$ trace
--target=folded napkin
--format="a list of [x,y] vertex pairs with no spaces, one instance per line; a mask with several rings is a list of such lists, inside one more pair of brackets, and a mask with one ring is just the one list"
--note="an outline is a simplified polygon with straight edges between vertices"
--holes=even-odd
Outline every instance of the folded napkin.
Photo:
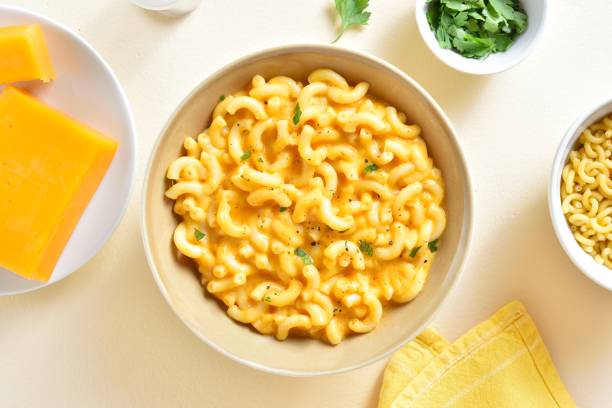
[[490,318],[473,328],[452,345],[433,329],[427,329],[413,341],[393,355],[384,373],[378,408],[436,407],[500,407],[576,407],[558,375],[545,346],[532,320],[521,303],[516,301],[503,307]]

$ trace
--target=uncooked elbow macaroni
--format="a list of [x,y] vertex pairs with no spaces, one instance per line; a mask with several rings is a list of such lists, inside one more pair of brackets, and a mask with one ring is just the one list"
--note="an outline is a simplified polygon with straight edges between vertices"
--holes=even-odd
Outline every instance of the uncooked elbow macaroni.
[[[267,81],[260,75],[255,76],[249,89],[221,99],[214,111],[210,127],[194,138],[188,136],[184,143],[185,154],[170,164],[166,175],[172,184],[166,192],[167,197],[175,201],[174,210],[182,220],[174,232],[174,243],[181,253],[197,262],[205,288],[225,304],[230,317],[282,341],[291,335],[307,335],[336,345],[351,333],[368,333],[377,327],[385,306],[411,301],[422,289],[446,224],[446,215],[442,205],[445,190],[442,176],[429,156],[418,125],[407,124],[405,114],[368,95],[369,84],[364,82],[351,86],[340,74],[328,69],[319,69],[310,74],[306,85],[287,77],[274,77]],[[606,229],[610,218],[604,215],[597,226]],[[604,192],[589,196],[601,205]],[[595,174],[590,167],[582,172]]]
[[570,152],[568,162],[565,166],[562,173],[561,190],[562,210],[565,215],[575,239],[585,252],[592,256],[599,263],[612,269],[612,182],[610,176],[612,169],[612,115],[586,128],[581,135],[578,144],[574,150]]

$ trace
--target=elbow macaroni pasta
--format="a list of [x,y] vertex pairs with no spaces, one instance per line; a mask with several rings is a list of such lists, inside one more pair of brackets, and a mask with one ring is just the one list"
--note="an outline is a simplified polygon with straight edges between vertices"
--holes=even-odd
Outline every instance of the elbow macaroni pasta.
[[175,201],[174,210],[181,220],[174,233],[174,242],[180,253],[196,262],[206,289],[224,303],[229,317],[282,340],[295,333],[321,339],[335,345],[351,333],[368,333],[377,327],[385,306],[411,301],[423,289],[441,235],[446,225],[446,214],[443,208],[444,184],[440,171],[434,167],[418,125],[408,125],[404,114],[368,95],[369,84],[362,82],[352,87],[340,74],[328,69],[318,69],[310,74],[306,85],[283,75],[266,81],[262,76],[255,75],[249,89],[223,98],[214,110],[210,127],[195,138],[189,137],[184,141],[185,154],[170,164],[166,175],[172,184],[165,195]]
[[612,182],[610,176],[612,169],[612,116],[608,116],[584,130],[579,139],[578,146],[570,152],[568,162],[563,169],[561,184],[561,194],[562,210],[567,220],[574,237],[583,250],[594,258],[596,262],[612,269]]

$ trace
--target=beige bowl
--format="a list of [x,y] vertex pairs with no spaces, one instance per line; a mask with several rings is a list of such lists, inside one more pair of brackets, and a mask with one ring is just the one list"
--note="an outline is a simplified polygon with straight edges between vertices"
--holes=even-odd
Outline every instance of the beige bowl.
[[[393,66],[374,57],[336,47],[318,46],[288,46],[259,52],[241,59],[223,68],[201,83],[180,105],[170,118],[153,151],[145,178],[142,229],[146,254],[154,277],[167,302],[186,325],[207,344],[231,358],[246,365],[276,374],[299,376],[307,376],[339,373],[367,365],[392,353],[426,327],[457,280],[468,250],[472,227],[472,200],[469,174],[455,133],[446,116],[434,100],[415,81]],[[184,138],[189,135],[196,135],[208,126],[212,110],[220,96],[245,88],[256,73],[267,77],[285,75],[304,80],[309,72],[320,67],[332,68],[342,74],[352,83],[367,81],[371,84],[371,92],[406,113],[410,121],[419,124],[437,166],[442,170],[447,186],[445,205],[448,217],[448,226],[442,238],[440,248],[423,292],[409,304],[387,309],[378,328],[370,334],[349,337],[335,347],[310,339],[291,339],[281,342],[270,336],[260,335],[248,327],[231,320],[220,305],[203,291],[193,264],[179,261],[172,243],[172,235],[177,222],[172,210],[172,202],[163,197],[166,188],[165,173],[168,166],[180,154]]]

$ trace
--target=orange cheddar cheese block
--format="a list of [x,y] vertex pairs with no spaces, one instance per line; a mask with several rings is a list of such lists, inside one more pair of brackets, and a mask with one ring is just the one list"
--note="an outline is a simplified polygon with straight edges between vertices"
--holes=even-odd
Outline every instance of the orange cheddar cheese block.
[[55,74],[51,62],[42,31],[39,25],[32,25],[0,27],[0,84],[38,79],[44,82],[49,82],[55,78]]
[[118,148],[118,143],[53,109],[29,95],[9,85],[0,95],[0,266],[29,279],[47,281],[52,273],[58,259],[85,209],[108,169]]

